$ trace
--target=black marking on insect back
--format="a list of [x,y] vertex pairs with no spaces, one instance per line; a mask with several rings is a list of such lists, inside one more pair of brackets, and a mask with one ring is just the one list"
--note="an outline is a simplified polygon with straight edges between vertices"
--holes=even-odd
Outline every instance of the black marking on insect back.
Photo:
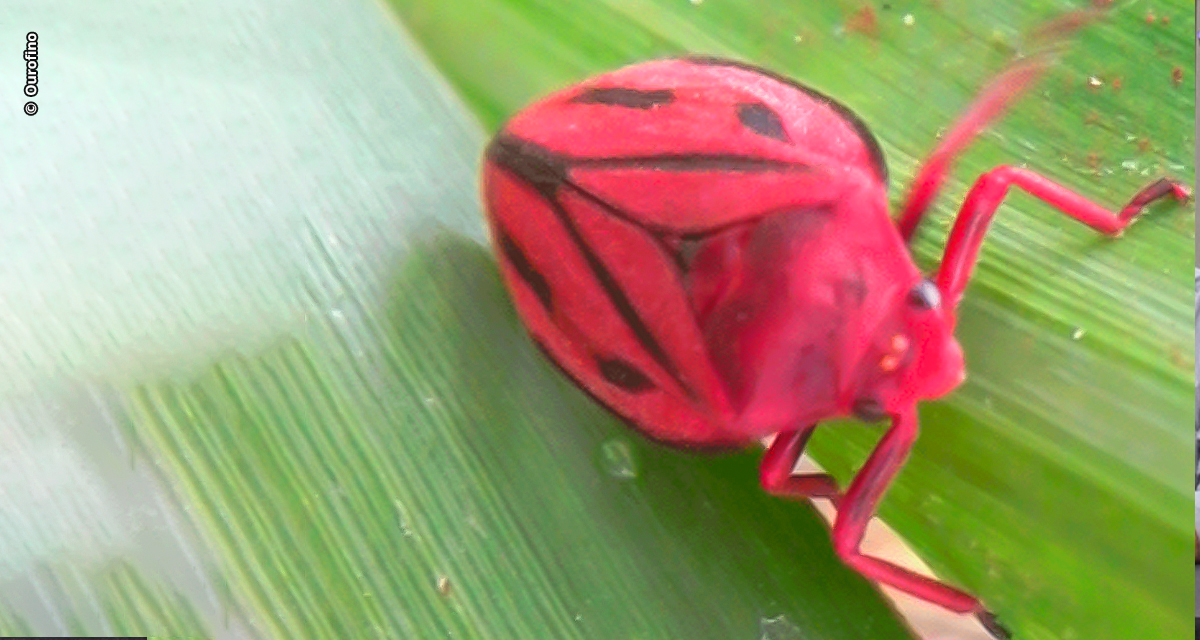
[[723,452],[745,448],[749,443],[737,440],[704,444],[696,444],[691,442],[675,440],[669,440],[656,435],[655,432],[622,411],[616,406],[610,404],[600,397],[586,384],[577,376],[562,364],[540,337],[531,334],[532,341],[548,362],[594,402],[603,407],[623,421],[631,428],[636,430],[649,440],[671,447],[696,451]]
[[687,171],[721,173],[818,172],[820,167],[782,160],[730,154],[658,154],[641,156],[581,157],[561,154],[503,131],[494,138],[485,151],[486,159],[531,185],[546,201],[553,201],[560,188],[569,187],[585,199],[625,222],[637,226],[650,233],[676,233],[676,229],[646,224],[634,215],[613,205],[572,181],[570,171],[577,168],[592,169],[616,169],[625,168],[650,171]]
[[505,258],[525,283],[536,295],[548,313],[552,311],[553,303],[552,289],[544,276],[535,268],[521,248],[516,244],[505,230],[498,228],[498,238],[501,250]]
[[597,104],[643,110],[647,110],[660,106],[671,104],[676,99],[673,91],[668,89],[646,90],[616,87],[611,88],[592,88],[584,91],[570,100],[571,103],[584,104]]
[[674,247],[664,245],[674,260],[680,272],[685,273],[689,272],[697,254],[699,253],[703,240],[712,235],[710,232],[692,237],[680,237],[675,243]]
[[655,385],[648,376],[632,364],[620,358],[615,357],[609,358],[597,357],[596,362],[601,375],[605,380],[629,393],[638,394],[654,389]]
[[877,177],[886,186],[888,179],[886,160],[879,142],[866,124],[849,108],[823,93],[780,74],[748,63],[711,56],[689,56],[682,59],[693,64],[704,66],[718,66],[733,67],[768,77],[804,93],[832,109],[846,121],[856,132],[867,148]]
[[552,200],[567,178],[568,162],[563,157],[537,144],[523,140],[505,133],[500,133],[491,141],[484,154],[488,160],[505,169],[521,179],[538,191],[545,199]]
[[776,112],[763,103],[742,103],[737,106],[738,119],[746,128],[759,135],[785,143],[791,143],[781,118]]
[[695,399],[695,392],[684,382],[675,366],[634,307],[628,296],[612,274],[584,239],[568,213],[557,198],[549,198],[548,202],[587,264],[617,312],[629,328],[638,342],[645,350],[679,386],[689,398]]
[[569,181],[568,172],[570,167],[582,161],[563,157],[535,144],[502,132],[490,143],[485,153],[488,159],[530,185],[543,197],[565,229],[616,310],[642,347],[671,377],[689,398],[695,399],[695,392],[684,383],[675,366],[639,315],[629,298],[615,278],[583,238],[571,217],[558,198],[559,189],[567,185],[589,200],[610,211],[614,210],[610,205]]
[[605,168],[625,168],[658,171],[738,173],[803,172],[810,172],[815,169],[810,165],[781,160],[730,154],[657,154],[642,156],[627,156],[580,158],[571,161],[571,166],[590,169]]
[[[634,214],[612,204],[581,187],[569,179],[566,186],[575,192],[582,198],[593,204],[615,218],[639,228],[655,239],[666,256],[673,256],[674,252],[670,244],[664,240],[668,237],[676,237],[688,240],[695,240],[699,241],[744,223],[740,221],[734,221],[699,230],[689,231],[682,231],[677,228],[649,223],[640,219]],[[827,203],[817,203],[816,208],[826,207]],[[676,262],[680,262],[679,257],[672,257]]]

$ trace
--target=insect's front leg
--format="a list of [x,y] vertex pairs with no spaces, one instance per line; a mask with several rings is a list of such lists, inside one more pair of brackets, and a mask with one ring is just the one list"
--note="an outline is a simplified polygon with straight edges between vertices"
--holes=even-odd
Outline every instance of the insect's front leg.
[[1191,196],[1190,190],[1179,182],[1163,178],[1141,189],[1121,211],[1115,213],[1056,183],[1029,170],[1010,166],[1000,166],[981,176],[968,193],[949,237],[937,278],[937,284],[950,309],[956,308],[975,265],[983,241],[992,219],[1011,186],[1017,186],[1075,219],[1103,233],[1115,236],[1128,226],[1147,204],[1168,196],[1184,202]]
[[835,506],[840,502],[841,494],[835,479],[831,476],[823,473],[793,474],[794,469],[811,435],[818,424],[814,423],[795,430],[780,432],[767,450],[760,464],[760,482],[765,491],[776,496],[797,499],[804,499],[818,497],[831,499]]
[[917,437],[918,427],[915,406],[894,416],[892,426],[884,435],[843,496],[833,527],[833,542],[836,551],[845,563],[869,579],[892,587],[921,599],[960,613],[973,613],[996,638],[1009,638],[1008,632],[996,622],[995,618],[974,596],[929,577],[911,571],[881,559],[862,554],[860,548],[868,523],[874,516],[881,499],[906,460]]

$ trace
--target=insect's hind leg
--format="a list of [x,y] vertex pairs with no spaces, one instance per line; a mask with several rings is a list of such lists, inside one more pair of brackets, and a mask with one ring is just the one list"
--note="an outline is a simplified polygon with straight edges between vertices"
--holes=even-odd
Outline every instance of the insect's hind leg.
[[1017,186],[1078,221],[1108,235],[1119,235],[1149,203],[1169,196],[1183,202],[1191,196],[1190,190],[1179,182],[1164,178],[1150,184],[1137,192],[1126,206],[1115,213],[1044,177],[1026,169],[1009,166],[1000,166],[981,176],[968,193],[949,236],[937,279],[937,284],[949,309],[956,308],[975,265],[983,241],[991,221],[1011,186]]
[[779,433],[765,454],[760,464],[760,483],[767,492],[773,495],[796,499],[804,499],[818,497],[831,499],[836,506],[840,500],[841,494],[835,479],[830,475],[822,473],[803,474],[795,475],[793,471],[813,431],[818,425],[814,423],[798,429]]

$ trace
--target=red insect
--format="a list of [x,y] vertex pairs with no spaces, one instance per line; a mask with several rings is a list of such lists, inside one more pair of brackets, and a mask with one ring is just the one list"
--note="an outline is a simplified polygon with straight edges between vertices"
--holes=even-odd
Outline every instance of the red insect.
[[[923,165],[897,223],[888,218],[885,162],[877,139],[849,109],[819,92],[763,69],[724,59],[696,57],[646,62],[596,77],[543,99],[514,117],[487,147],[483,190],[504,277],[528,330],[550,359],[599,402],[653,439],[686,448],[744,447],[777,433],[761,464],[760,481],[767,492],[792,498],[829,497],[839,506],[832,533],[836,553],[861,574],[957,612],[973,612],[997,636],[1008,635],[975,596],[859,552],[864,530],[918,435],[916,402],[945,395],[964,380],[963,356],[954,337],[955,313],[993,215],[1013,185],[1100,232],[1117,236],[1147,203],[1169,195],[1184,200],[1190,194],[1182,184],[1162,178],[1139,192],[1116,214],[1026,169],[1002,165],[979,178],[965,199],[935,279],[924,279],[906,248],[956,154],[1040,75],[1047,62],[1038,58],[1012,67],[988,87]],[[846,415],[892,424],[844,493],[829,475],[792,475],[813,428],[822,420]]]

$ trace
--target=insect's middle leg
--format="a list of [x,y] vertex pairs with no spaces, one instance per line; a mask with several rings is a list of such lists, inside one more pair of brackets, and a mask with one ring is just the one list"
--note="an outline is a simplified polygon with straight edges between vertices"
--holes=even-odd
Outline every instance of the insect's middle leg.
[[1009,166],[1000,166],[981,176],[968,193],[949,236],[937,279],[937,284],[949,308],[956,307],[973,269],[981,246],[991,221],[1011,186],[1017,186],[1075,219],[1103,233],[1116,236],[1150,203],[1169,196],[1183,202],[1191,196],[1190,191],[1183,184],[1164,178],[1152,183],[1139,191],[1121,211],[1115,213],[1044,177],[1026,169]]
[[779,433],[765,454],[760,464],[760,483],[767,492],[773,495],[797,499],[805,499],[815,497],[830,498],[837,506],[841,495],[836,481],[832,476],[822,473],[803,474],[795,475],[793,471],[813,431],[818,425],[814,423],[798,429]]

